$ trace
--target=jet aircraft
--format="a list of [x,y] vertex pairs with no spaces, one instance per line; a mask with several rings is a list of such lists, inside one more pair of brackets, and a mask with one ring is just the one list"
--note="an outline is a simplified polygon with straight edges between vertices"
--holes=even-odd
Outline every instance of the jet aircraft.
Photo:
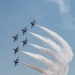
[[15,64],[14,66],[18,65],[19,61],[19,58],[18,58],[12,62],[16,63]]
[[28,38],[26,38],[23,42],[22,40],[23,44],[23,47],[27,44],[28,40]]
[[18,40],[19,37],[18,34],[14,36],[13,35],[14,41],[14,42]]
[[36,24],[35,19],[31,22],[30,21],[31,25],[31,28]]
[[22,28],[23,35],[26,34],[27,30],[28,30],[27,27],[27,25],[23,30]]
[[16,51],[14,53],[14,56],[17,52],[18,54],[19,48],[20,50],[19,46],[14,49],[12,50]]

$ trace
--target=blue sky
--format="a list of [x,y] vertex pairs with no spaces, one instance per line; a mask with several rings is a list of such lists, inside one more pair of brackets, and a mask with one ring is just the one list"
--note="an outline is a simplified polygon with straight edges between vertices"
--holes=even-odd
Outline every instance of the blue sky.
[[[26,55],[19,53],[18,54],[14,56],[13,48],[14,48],[19,45],[21,50],[27,51],[35,53],[39,53],[39,51],[35,50],[36,49],[29,45],[22,47],[22,43],[21,41],[28,37],[29,41],[29,42],[37,44],[42,45],[43,43],[33,36],[31,34],[27,33],[26,35],[22,36],[22,34],[21,29],[25,27],[26,26],[28,26],[28,31],[37,33],[47,37],[49,37],[49,35],[44,32],[44,31],[40,29],[36,26],[32,29],[29,27],[31,27],[30,22],[31,21],[35,18],[37,23],[38,24],[46,27],[54,31],[64,38],[70,45],[71,46],[74,53],[75,55],[75,34],[74,36],[75,28],[75,20],[74,22],[75,16],[75,12],[74,8],[75,6],[75,2],[74,0],[70,0],[69,6],[70,8],[68,11],[66,7],[67,13],[64,9],[63,11],[59,10],[61,9],[57,2],[48,1],[42,0],[0,0],[0,42],[1,40],[0,49],[0,74],[3,75],[32,75],[36,75],[40,74],[36,71],[32,70],[32,69],[27,67],[23,65],[22,66],[22,62],[25,62],[33,64],[37,64],[41,66],[42,65],[41,63],[34,60]],[[72,75],[75,74],[75,68],[74,66],[75,60],[73,56],[73,59],[70,63],[70,67],[68,75]],[[18,41],[14,43],[13,40],[12,36],[17,34],[18,32],[20,37]],[[17,58],[18,57],[20,58],[20,62],[18,66],[14,67],[14,65],[13,60]],[[63,1],[65,0],[61,0]],[[64,11],[64,13],[62,12]]]

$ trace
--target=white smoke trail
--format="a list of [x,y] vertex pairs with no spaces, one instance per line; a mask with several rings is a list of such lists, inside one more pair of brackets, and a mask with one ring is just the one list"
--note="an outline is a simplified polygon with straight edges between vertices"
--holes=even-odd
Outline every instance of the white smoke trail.
[[[50,75],[51,74],[51,75],[59,75],[59,70],[61,69],[60,75],[62,74],[62,75],[64,75],[63,73],[64,73],[64,71],[66,72],[65,70],[68,68],[67,65],[65,65],[65,63],[62,62],[58,65],[58,63],[57,64],[55,64],[48,59],[38,54],[29,53],[29,52],[23,52],[23,51],[21,51],[23,53],[28,55],[33,58],[38,60],[38,61],[40,61],[45,64],[49,68],[49,70],[46,70],[47,75]],[[41,72],[41,69],[37,67],[38,69],[37,70],[39,70]],[[61,69],[61,67],[64,67]],[[34,68],[36,70],[36,68]],[[55,74],[56,72],[57,74]],[[64,70],[64,69],[66,69]]]
[[42,41],[46,44],[50,46],[51,48],[57,51],[61,58],[61,55],[63,58],[63,54],[59,45],[58,45],[53,41],[47,38],[47,39],[44,37],[40,35],[33,33],[30,32],[30,34],[34,35],[36,37]]
[[[44,37],[40,35],[34,33],[30,33],[35,36],[45,43],[46,44],[48,45],[48,43],[51,48],[56,50],[58,52],[53,52],[53,51],[47,48],[41,47],[41,46],[29,43],[29,44],[38,49],[42,51],[47,54],[51,55],[56,61],[57,62],[53,62],[49,59],[48,59],[45,57],[39,54],[35,54],[27,52],[21,51],[23,53],[30,56],[31,57],[43,63],[47,66],[47,69],[42,68],[34,65],[28,64],[25,63],[25,65],[34,69],[40,72],[41,73],[43,74],[41,75],[67,75],[69,67],[68,63],[72,60],[73,54],[72,50],[68,43],[61,37],[56,33],[44,27],[40,26],[37,26],[44,30],[48,33],[54,38],[56,39],[56,42],[55,42],[50,39]],[[57,40],[58,41],[62,44],[60,45],[56,44]],[[63,54],[63,58],[62,56]],[[53,48],[54,47],[56,48]]]
[[38,66],[33,65],[29,64],[28,64],[24,62],[23,64],[31,68],[40,72],[41,73],[46,74],[46,70]]
[[25,63],[23,64],[25,65],[37,71],[38,71],[44,75],[56,75],[50,71],[46,71],[46,70],[38,66],[33,65]]
[[57,75],[54,73],[49,70],[49,71],[42,68],[38,66],[30,64],[24,63],[23,64],[35,70],[40,72],[41,73],[43,74],[41,75]]
[[[59,54],[57,54],[51,50],[47,48],[41,47],[41,46],[29,43],[30,45],[38,49],[39,50],[40,50],[47,54],[51,56],[59,63],[60,63],[64,60],[57,55]],[[61,59],[62,59],[62,60],[61,61]]]
[[67,42],[61,37],[56,33],[50,30],[49,29],[39,25],[36,25],[48,33],[54,38],[60,42],[63,47],[63,48],[65,55],[65,60],[67,63],[71,61],[73,57],[73,53],[71,48]]
[[55,66],[54,62],[51,61],[45,57],[39,54],[35,54],[27,52],[21,51],[23,53],[30,56],[31,57],[43,63],[48,67],[51,67],[53,70],[54,65]]

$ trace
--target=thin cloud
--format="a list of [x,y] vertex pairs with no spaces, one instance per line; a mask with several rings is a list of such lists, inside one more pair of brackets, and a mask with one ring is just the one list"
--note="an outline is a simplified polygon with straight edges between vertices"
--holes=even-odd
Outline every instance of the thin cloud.
[[71,6],[70,5],[70,0],[46,0],[44,1],[54,2],[52,3],[57,3],[58,4],[61,16],[62,17],[63,25],[59,26],[62,28],[67,29],[71,29],[71,30],[75,29],[75,25],[74,24],[75,20],[70,13]]
[[63,14],[69,12],[70,9],[69,0],[44,0],[47,1],[53,2],[58,4],[60,12]]
[[68,30],[75,30],[75,19],[71,16],[73,15],[67,14],[66,15],[62,17],[63,23],[65,25],[61,25],[60,27]]

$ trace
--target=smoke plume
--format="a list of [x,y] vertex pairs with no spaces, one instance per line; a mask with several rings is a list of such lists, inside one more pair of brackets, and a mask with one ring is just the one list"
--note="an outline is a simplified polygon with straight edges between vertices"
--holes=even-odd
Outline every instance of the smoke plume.
[[36,25],[45,31],[52,37],[61,43],[62,47],[63,46],[61,50],[63,50],[66,56],[65,60],[68,62],[70,62],[72,60],[73,54],[72,50],[68,43],[60,36],[56,33],[52,31],[47,28],[43,27],[39,25]]
[[[40,75],[67,75],[69,67],[69,63],[71,62],[73,57],[73,53],[71,48],[69,44],[60,36],[55,32],[51,30],[49,30],[49,29],[42,26],[37,25],[37,26],[47,32],[50,36],[56,40],[56,41],[54,41],[51,39],[47,38],[35,33],[29,32],[31,34],[39,39],[44,42],[44,44],[50,45],[49,46],[53,49],[45,48],[43,47],[35,44],[29,43],[28,44],[45,53],[50,56],[54,58],[55,61],[53,61],[45,57],[40,54],[36,54],[28,52],[22,51],[21,50],[22,53],[27,55],[37,60],[38,61],[39,61],[44,64],[47,68],[40,67],[38,66],[25,63],[23,64],[25,65],[35,70],[36,70],[42,74]],[[57,44],[57,41],[60,43],[61,44]],[[56,51],[53,51],[54,50]]]

